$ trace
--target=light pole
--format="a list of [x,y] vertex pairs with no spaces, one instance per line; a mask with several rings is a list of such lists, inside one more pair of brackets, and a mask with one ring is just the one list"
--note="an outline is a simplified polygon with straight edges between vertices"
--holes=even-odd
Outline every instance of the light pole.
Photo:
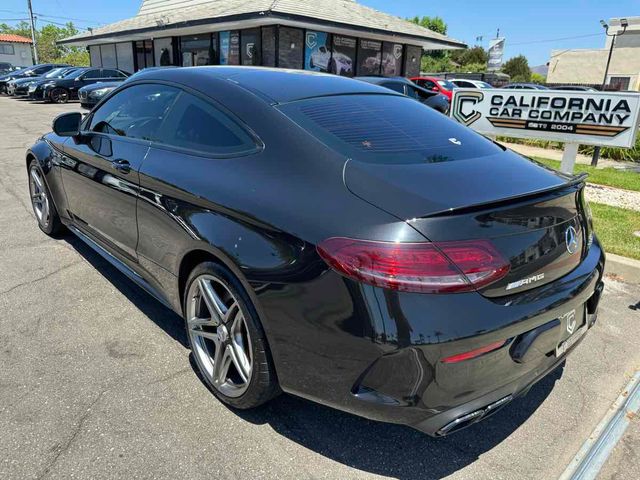
[[[629,25],[628,21],[625,17],[620,20],[620,25],[623,29],[622,32],[618,32],[610,34],[609,31],[610,26],[603,20],[600,20],[601,25],[605,30],[606,35],[612,38],[604,74],[601,90],[604,91],[606,87],[607,81],[608,72],[612,56],[613,51],[617,37],[623,35],[626,31]],[[597,166],[600,154],[600,147],[596,146],[594,149],[593,155],[591,163],[592,166]]]

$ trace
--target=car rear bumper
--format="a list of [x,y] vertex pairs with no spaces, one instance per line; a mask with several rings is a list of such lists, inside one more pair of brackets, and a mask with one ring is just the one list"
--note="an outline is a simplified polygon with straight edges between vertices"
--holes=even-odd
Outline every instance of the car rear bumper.
[[[331,271],[326,272],[319,284],[297,285],[288,293],[280,287],[276,294],[267,288],[260,294],[261,307],[268,321],[265,325],[276,364],[276,370],[283,390],[323,404],[375,420],[408,425],[434,436],[446,435],[488,416],[527,391],[534,384],[565,361],[585,335],[565,351],[555,351],[569,336],[567,315],[575,310],[577,332],[583,319],[586,332],[595,320],[601,291],[605,256],[595,238],[588,254],[573,271],[551,283],[507,297],[487,298],[476,292],[444,295],[419,294],[386,290],[348,280]],[[480,356],[455,363],[444,363],[443,359],[502,341],[504,345]],[[326,298],[334,299],[329,314]]]
[[[530,389],[532,385],[557,368],[583,339],[596,320],[598,306],[603,287],[604,253],[596,240],[582,263],[571,273],[553,283],[508,297],[489,299],[477,294],[473,297],[465,294],[444,296],[436,301],[425,298],[421,309],[414,300],[403,302],[401,293],[393,318],[406,320],[404,340],[396,332],[393,337],[406,346],[379,358],[363,372],[352,388],[352,396],[363,404],[364,414],[371,418],[409,425],[431,435],[442,436],[456,431],[487,417]],[[473,358],[453,363],[443,363],[444,358],[474,350],[504,340],[503,346]],[[448,296],[449,304],[439,302]]]

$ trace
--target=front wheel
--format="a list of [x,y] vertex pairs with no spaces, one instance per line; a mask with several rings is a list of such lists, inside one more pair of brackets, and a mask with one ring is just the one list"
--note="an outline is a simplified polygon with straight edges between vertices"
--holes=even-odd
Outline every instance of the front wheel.
[[263,329],[250,299],[239,281],[228,269],[214,262],[204,262],[197,266],[190,275],[185,289],[184,306],[185,323],[191,349],[198,369],[206,384],[221,401],[234,407],[242,409],[254,408],[268,401],[280,392],[276,378],[274,366]]
[[49,98],[54,103],[67,103],[69,100],[69,93],[66,89],[58,87],[53,89],[50,93]]

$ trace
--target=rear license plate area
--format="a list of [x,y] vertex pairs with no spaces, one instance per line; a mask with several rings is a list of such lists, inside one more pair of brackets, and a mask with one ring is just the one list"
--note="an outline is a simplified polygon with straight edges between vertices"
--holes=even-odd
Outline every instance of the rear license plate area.
[[555,352],[556,357],[562,356],[576,344],[584,334],[588,328],[585,322],[585,306],[581,304],[581,306],[562,315],[558,319],[561,324],[560,326],[563,333],[563,337],[556,347]]

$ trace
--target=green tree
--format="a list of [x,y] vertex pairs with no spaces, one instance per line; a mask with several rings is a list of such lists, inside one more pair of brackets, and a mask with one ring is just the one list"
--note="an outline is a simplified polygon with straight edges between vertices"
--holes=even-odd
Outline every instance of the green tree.
[[473,64],[483,64],[486,66],[488,59],[488,54],[481,46],[478,46],[468,49],[451,50],[450,57],[452,61],[462,66]]
[[511,78],[511,82],[529,82],[531,79],[531,72],[526,57],[522,55],[519,55],[508,60],[502,67],[502,72],[508,74]]
[[434,17],[424,16],[420,17],[416,16],[408,20],[414,23],[428,29],[441,34],[446,35],[447,31],[447,25],[441,17]]
[[546,82],[546,77],[543,75],[533,72],[532,71],[531,78],[531,82],[538,84],[545,84]]
[[0,23],[0,33],[7,34],[14,34],[22,36],[27,38],[31,38],[31,31],[29,23],[25,21],[20,21],[16,26],[11,26],[5,23]]
[[[89,65],[89,55],[85,48],[62,46],[57,44],[58,41],[64,38],[75,35],[79,32],[72,22],[68,22],[65,26],[58,26],[51,24],[44,24],[36,34],[36,38],[38,58],[41,63],[65,63],[80,66],[84,66]],[[0,33],[8,33],[15,34],[31,38],[31,32],[29,24],[22,20],[21,22],[13,26],[8,25],[4,23],[0,24]]]

